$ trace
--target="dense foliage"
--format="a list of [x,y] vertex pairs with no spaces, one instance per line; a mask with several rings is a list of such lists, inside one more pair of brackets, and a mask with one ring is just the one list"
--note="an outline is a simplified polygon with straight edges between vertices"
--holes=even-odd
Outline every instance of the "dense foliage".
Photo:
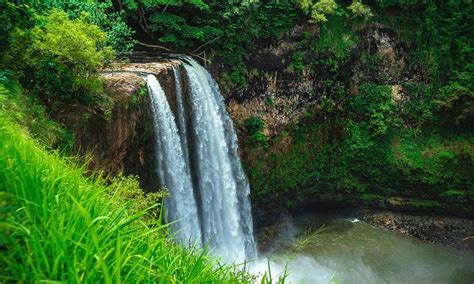
[[248,137],[247,143],[249,147],[255,147],[260,146],[265,148],[269,146],[268,145],[266,137],[262,132],[264,128],[264,121],[259,117],[254,116],[249,118],[245,120],[244,124],[249,138]]
[[7,22],[19,21],[15,26],[7,27],[3,39],[6,47],[1,54],[0,66],[10,77],[20,81],[23,86],[30,94],[39,99],[47,106],[50,111],[55,110],[61,103],[79,101],[86,103],[101,101],[102,83],[99,79],[97,69],[114,58],[114,51],[111,46],[107,46],[108,38],[107,34],[89,20],[86,13],[74,19],[70,19],[64,10],[53,9],[41,14],[30,6],[24,4],[16,5],[6,1],[6,12],[3,16]]
[[[104,109],[111,103],[103,91],[100,69],[114,60],[123,59],[136,49],[152,45],[157,53],[186,53],[213,65],[223,91],[236,97],[259,91],[261,78],[283,78],[289,84],[309,78],[310,86],[304,95],[313,108],[269,138],[264,119],[256,114],[248,117],[243,124],[245,156],[254,199],[260,208],[297,205],[328,194],[345,202],[353,200],[385,206],[389,203],[408,203],[412,206],[472,213],[474,197],[474,123],[474,6],[470,0],[431,1],[417,0],[338,1],[334,0],[250,1],[191,0],[19,1],[0,1],[0,170],[1,220],[0,251],[0,282],[27,279],[25,273],[30,272],[36,280],[103,282],[188,281],[229,281],[248,280],[246,275],[216,266],[207,256],[186,251],[168,242],[166,227],[147,218],[149,202],[156,204],[157,200],[142,194],[135,179],[119,177],[108,185],[99,177],[84,178],[85,172],[49,149],[71,150],[74,143],[72,135],[60,124],[51,120],[64,106],[91,105]],[[401,67],[384,63],[384,56],[367,43],[367,31],[384,31],[397,41],[396,54],[404,60]],[[272,96],[261,97],[266,106],[273,106]],[[274,52],[271,57],[258,57],[262,50]]]
[[472,12],[474,14],[474,7],[470,1],[459,0],[446,2],[430,1],[382,1],[381,6],[385,8],[397,7],[401,10],[399,17],[386,17],[385,22],[400,31],[403,38],[413,44],[412,62],[421,68],[426,78],[426,83],[432,86],[434,92],[433,99],[436,108],[433,110],[439,113],[440,119],[447,127],[468,128],[472,131],[472,123],[468,123],[473,119],[474,109],[472,105],[473,97],[474,68],[473,64],[474,60],[474,40],[472,29],[468,28],[473,24]]
[[[405,203],[409,207],[442,210],[452,212],[470,212],[474,196],[474,158],[472,129],[474,61],[473,32],[468,26],[474,24],[472,16],[474,7],[466,1],[381,1],[370,4],[370,11],[353,3],[344,11],[339,5],[320,27],[320,34],[314,39],[303,38],[293,56],[289,71],[313,73],[314,93],[307,94],[318,100],[316,107],[299,122],[293,124],[270,140],[267,149],[251,150],[248,169],[256,200],[277,200],[291,207],[302,202],[327,198],[342,201],[359,201],[385,206],[395,203]],[[383,66],[383,55],[370,50],[370,46],[364,46],[360,34],[381,27],[391,29],[400,43],[406,67],[396,77],[392,73],[398,66]],[[354,19],[347,10],[365,15]],[[403,92],[394,96],[394,86]]]
[[[85,165],[76,165],[73,159],[63,157],[61,153],[71,150],[74,142],[72,135],[61,125],[49,119],[65,104],[100,104],[103,97],[101,82],[98,69],[119,54],[130,51],[130,46],[123,40],[132,33],[117,13],[106,13],[112,3],[89,1],[46,1],[18,4],[4,0],[0,4],[2,12],[0,63],[0,232],[0,282],[36,281],[97,282],[113,283],[120,282],[249,282],[255,280],[239,268],[222,265],[202,251],[177,245],[172,241],[166,225],[162,224],[159,208],[163,193],[144,195],[136,178],[120,176],[110,180],[86,171]],[[58,148],[60,152],[50,152],[52,148]]]

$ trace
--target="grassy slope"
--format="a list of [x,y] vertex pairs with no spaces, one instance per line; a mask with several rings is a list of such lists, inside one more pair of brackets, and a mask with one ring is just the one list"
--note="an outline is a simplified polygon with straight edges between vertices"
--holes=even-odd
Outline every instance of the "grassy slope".
[[9,101],[3,92],[0,97],[0,282],[15,282],[23,279],[28,282],[55,281],[96,283],[143,282],[248,282],[251,278],[234,267],[223,267],[203,253],[187,250],[170,242],[164,226],[157,221],[153,222],[146,218],[154,209],[144,209],[144,198],[136,183],[121,178],[107,186],[100,177],[84,178],[84,168],[76,165],[65,159],[57,152],[50,152],[18,124],[17,119],[8,114],[5,108]]

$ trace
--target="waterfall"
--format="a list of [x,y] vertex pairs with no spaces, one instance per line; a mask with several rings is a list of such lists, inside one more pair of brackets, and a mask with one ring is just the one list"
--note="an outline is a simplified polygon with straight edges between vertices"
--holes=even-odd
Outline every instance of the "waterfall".
[[172,226],[176,239],[183,242],[190,242],[199,246],[201,245],[201,237],[199,221],[197,217],[197,206],[194,198],[189,166],[181,144],[181,139],[171,110],[168,103],[164,92],[158,81],[154,75],[148,75],[146,79],[151,102],[156,139],[156,156],[158,176],[163,186],[169,189],[169,196],[166,201],[168,220],[181,220]]
[[177,238],[182,241],[191,240],[209,247],[212,253],[221,257],[228,262],[240,262],[257,257],[253,233],[253,228],[249,196],[250,190],[248,182],[242,168],[237,149],[237,139],[232,122],[225,108],[224,102],[216,83],[206,69],[190,58],[185,57],[183,61],[187,79],[187,90],[183,90],[179,68],[173,68],[176,91],[176,119],[173,115],[162,89],[154,76],[149,75],[147,80],[153,107],[157,145],[157,171],[162,184],[168,188],[170,195],[166,202],[168,221],[175,221],[172,226]]
[[215,249],[218,254],[239,260],[249,259],[257,256],[253,236],[253,227],[249,197],[250,189],[241,165],[240,159],[237,152],[237,139],[232,122],[225,108],[224,102],[216,83],[208,71],[191,59],[187,58],[188,64],[184,64],[189,83],[191,111],[191,127],[195,144],[194,161],[195,172],[197,176],[197,182],[195,186],[200,195],[202,212],[201,222],[203,241]]

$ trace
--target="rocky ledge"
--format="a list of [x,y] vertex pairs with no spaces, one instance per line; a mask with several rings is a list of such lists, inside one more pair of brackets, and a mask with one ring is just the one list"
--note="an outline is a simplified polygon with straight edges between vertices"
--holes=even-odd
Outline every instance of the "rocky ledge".
[[397,212],[383,211],[377,211],[369,210],[363,215],[363,219],[370,224],[388,230],[395,231],[402,234],[411,236],[430,243],[441,245],[460,250],[469,250],[474,251],[474,220],[466,218],[437,215],[407,214]]
[[58,115],[57,120],[63,123],[75,136],[75,150],[89,161],[89,170],[102,170],[108,175],[114,176],[120,173],[135,175],[139,176],[143,187],[148,190],[155,190],[159,187],[155,171],[154,151],[154,141],[151,109],[145,81],[143,76],[150,73],[156,76],[167,95],[174,96],[175,88],[172,66],[181,64],[176,60],[164,60],[155,62],[139,63],[116,63],[102,70],[101,76],[104,81],[104,93],[101,99],[102,103],[89,105],[79,104],[72,104],[64,107]]

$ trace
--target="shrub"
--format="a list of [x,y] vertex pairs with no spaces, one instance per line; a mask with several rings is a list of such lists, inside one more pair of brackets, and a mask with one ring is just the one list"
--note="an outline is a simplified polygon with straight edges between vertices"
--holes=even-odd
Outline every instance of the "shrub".
[[360,0],[354,0],[348,8],[355,16],[362,17],[366,20],[373,16],[373,15],[370,8],[362,3]]
[[[93,1],[71,0],[66,1],[45,0],[32,3],[34,8],[42,14],[47,14],[55,10],[62,10],[67,14],[68,18],[74,20],[80,18],[86,18],[89,22],[94,24],[101,28],[107,35],[106,45],[111,47],[120,55],[126,55],[130,54],[134,46],[135,42],[132,38],[133,32],[131,28],[127,25],[124,13],[114,12],[112,1],[108,0],[100,1]],[[133,1],[126,1],[126,3],[130,3]]]
[[248,136],[247,144],[251,147],[259,147],[268,148],[268,144],[266,136],[262,133],[262,129],[263,130],[265,125],[263,120],[259,117],[255,116],[248,118],[244,121],[244,125],[246,129]]
[[375,136],[380,136],[388,134],[394,126],[396,126],[399,121],[395,112],[396,109],[391,96],[391,90],[390,86],[381,86],[370,83],[367,84],[363,84],[359,86],[359,90],[360,94],[351,98],[349,103],[352,109],[355,113],[360,115],[358,118],[364,120],[371,132]]
[[[31,53],[37,55],[40,59],[51,55],[62,64],[70,67],[75,75],[79,77],[87,77],[95,73],[97,68],[103,65],[104,63],[113,59],[113,51],[111,47],[105,45],[107,38],[107,34],[100,30],[98,26],[89,23],[86,16],[80,17],[74,20],[69,20],[65,12],[56,10],[40,20],[40,24],[32,30],[33,44],[32,42]],[[35,58],[30,59],[35,60]]]
[[298,73],[301,73],[304,69],[305,68],[304,61],[304,53],[300,51],[297,51],[293,53],[291,58],[291,62],[289,66],[290,69]]
[[107,62],[113,59],[114,54],[112,49],[106,45],[107,35],[99,29],[96,25],[89,23],[85,15],[74,20],[70,20],[64,11],[54,10],[49,15],[39,17],[37,26],[29,30],[17,30],[12,33],[10,48],[3,58],[2,65],[15,70],[20,76],[25,85],[50,106],[60,103],[79,99],[84,93],[99,94],[102,90],[102,85],[97,76],[97,69]]
[[74,138],[73,135],[59,124],[50,120],[46,114],[44,107],[39,103],[36,97],[32,96],[27,96],[22,89],[17,81],[12,80],[6,72],[0,72],[0,113],[7,114],[12,120],[26,128],[31,135],[49,147],[60,148],[67,151],[72,150]]
[[472,131],[474,128],[472,124],[474,117],[474,64],[470,64],[470,70],[465,72],[458,73],[456,79],[452,81],[448,84],[441,88],[438,97],[435,101],[438,111],[445,115],[441,120],[449,125],[453,125],[456,127],[462,126]]
[[265,125],[263,119],[257,116],[253,116],[249,118],[248,118],[244,121],[244,125],[246,129],[249,134],[253,134],[259,131],[263,130],[263,129]]

